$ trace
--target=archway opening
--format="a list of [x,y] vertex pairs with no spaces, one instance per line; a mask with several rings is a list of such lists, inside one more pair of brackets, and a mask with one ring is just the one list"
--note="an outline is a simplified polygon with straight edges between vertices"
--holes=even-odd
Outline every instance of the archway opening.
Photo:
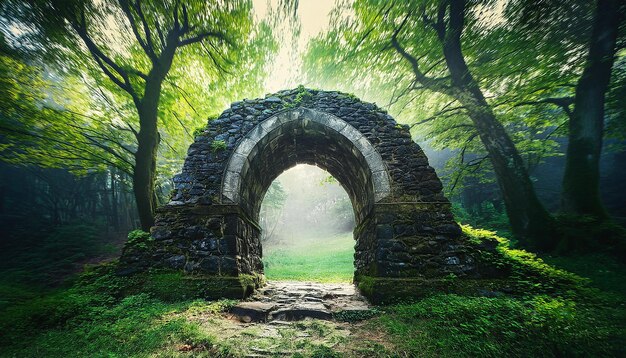
[[327,282],[351,282],[354,274],[354,251],[355,241],[353,237],[355,222],[353,207],[347,192],[331,174],[315,165],[299,164],[285,171],[272,182],[263,199],[259,215],[259,223],[262,229],[261,242],[265,275],[270,280],[285,280]]
[[284,171],[299,164],[315,165],[325,170],[338,180],[347,193],[353,209],[356,226],[354,230],[355,244],[354,263],[357,275],[369,274],[376,271],[377,249],[377,222],[373,216],[375,204],[391,194],[390,177],[382,158],[372,143],[358,129],[342,119],[322,112],[301,108],[282,112],[269,118],[252,128],[234,149],[228,160],[222,179],[220,200],[224,208],[231,208],[236,212],[237,222],[233,222],[225,236],[233,239],[237,253],[236,261],[239,272],[263,273],[262,248],[260,237],[259,215],[263,199],[272,182]]

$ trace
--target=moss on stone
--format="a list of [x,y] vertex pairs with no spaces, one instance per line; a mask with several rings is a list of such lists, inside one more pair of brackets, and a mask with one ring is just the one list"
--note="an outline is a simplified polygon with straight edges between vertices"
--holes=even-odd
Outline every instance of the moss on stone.
[[[472,228],[467,225],[462,225],[463,232],[475,254],[477,260],[482,270],[499,270],[510,281],[516,292],[524,293],[560,293],[580,288],[587,284],[588,280],[569,272],[559,269],[547,264],[534,254],[524,250],[511,248],[508,240],[498,236],[493,232]],[[485,249],[494,246],[495,250]]]
[[293,98],[290,102],[286,102],[284,106],[285,109],[288,109],[295,108],[301,105],[305,102],[311,100],[313,96],[311,92],[306,88],[301,85],[297,87],[297,88],[295,96],[293,96]]
[[147,293],[166,302],[173,302],[192,299],[215,299],[224,298],[243,299],[253,293],[255,289],[265,284],[264,275],[215,276],[207,275],[186,275],[181,272],[160,270],[139,273],[126,278],[125,282],[124,295]]

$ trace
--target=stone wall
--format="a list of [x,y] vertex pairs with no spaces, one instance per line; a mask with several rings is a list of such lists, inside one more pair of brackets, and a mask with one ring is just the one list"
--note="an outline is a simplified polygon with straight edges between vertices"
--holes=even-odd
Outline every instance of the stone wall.
[[355,230],[355,278],[371,277],[388,278],[436,278],[451,274],[472,275],[473,258],[464,253],[461,232],[451,215],[449,202],[443,197],[441,183],[420,147],[412,141],[408,126],[401,125],[374,104],[363,102],[348,94],[298,88],[259,99],[235,102],[215,120],[211,120],[189,149],[182,172],[174,178],[175,187],[168,204],[158,210],[155,226],[150,230],[155,243],[145,250],[125,250],[120,264],[127,271],[159,268],[182,271],[186,273],[219,276],[262,275],[262,250],[259,239],[260,229],[256,223],[262,199],[271,182],[285,170],[299,163],[315,164],[328,171],[344,186],[353,204],[357,226]]

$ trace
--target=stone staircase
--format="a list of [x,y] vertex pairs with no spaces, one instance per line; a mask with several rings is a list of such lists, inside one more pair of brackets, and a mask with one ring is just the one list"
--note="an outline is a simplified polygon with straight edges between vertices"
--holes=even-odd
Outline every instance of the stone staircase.
[[231,309],[231,313],[244,323],[255,322],[294,321],[309,318],[327,320],[333,320],[336,314],[348,311],[356,313],[360,311],[368,311],[371,307],[364,297],[360,295],[352,284],[333,284],[287,281],[270,282],[245,301],[239,303]]

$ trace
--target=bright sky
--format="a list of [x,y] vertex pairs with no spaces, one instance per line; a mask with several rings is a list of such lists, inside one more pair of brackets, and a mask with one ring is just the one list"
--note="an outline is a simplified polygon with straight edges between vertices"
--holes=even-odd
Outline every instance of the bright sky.
[[[298,5],[297,14],[297,21],[299,21],[301,28],[301,32],[299,38],[294,38],[286,23],[281,24],[279,30],[283,35],[284,39],[279,39],[280,47],[274,62],[270,68],[271,76],[268,77],[266,87],[268,92],[273,92],[294,87],[298,85],[298,78],[301,72],[302,56],[310,39],[316,36],[329,26],[329,15],[335,4],[335,0],[300,0]],[[256,12],[258,20],[263,20],[269,15],[270,9],[276,9],[279,5],[279,0],[253,0],[254,11]]]

